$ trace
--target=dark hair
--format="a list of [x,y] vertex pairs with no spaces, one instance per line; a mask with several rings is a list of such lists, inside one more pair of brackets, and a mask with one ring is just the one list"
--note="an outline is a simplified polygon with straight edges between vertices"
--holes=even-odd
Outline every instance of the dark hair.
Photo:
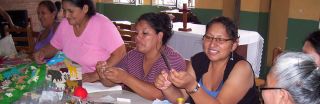
[[317,53],[320,54],[320,30],[316,30],[318,31],[315,31],[310,34],[309,35],[305,40],[306,41],[304,42],[309,41],[316,50]]
[[222,16],[214,18],[206,25],[206,33],[210,27],[214,24],[216,23],[220,23],[224,25],[226,29],[227,34],[231,37],[231,40],[232,38],[234,42],[235,41],[239,38],[238,32],[238,28],[236,24],[230,19],[227,17]]
[[58,1],[54,2],[54,3],[57,9],[57,11],[60,11],[61,9],[61,5],[62,5],[60,1]]
[[162,45],[166,44],[171,37],[173,33],[172,30],[172,26],[170,18],[167,14],[163,13],[154,13],[150,12],[152,13],[146,13],[140,16],[137,21],[136,23],[137,23],[144,20],[145,21],[157,32],[155,33],[163,32]]
[[46,7],[51,13],[56,12],[57,12],[57,9],[55,5],[52,1],[48,0],[44,0],[46,1],[41,1],[38,5],[38,6],[42,5]]
[[62,4],[64,2],[70,2],[76,6],[80,8],[83,8],[85,4],[86,5],[88,6],[88,12],[86,14],[89,18],[95,15],[96,13],[95,7],[92,0],[62,0]]

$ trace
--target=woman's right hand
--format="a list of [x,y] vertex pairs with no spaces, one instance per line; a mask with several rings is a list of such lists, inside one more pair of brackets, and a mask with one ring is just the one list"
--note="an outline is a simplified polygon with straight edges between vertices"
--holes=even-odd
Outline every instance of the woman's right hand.
[[168,77],[168,78],[173,84],[174,85],[179,88],[183,88],[187,90],[187,91],[191,91],[194,87],[195,86],[197,85],[196,79],[189,74],[188,72],[184,71],[179,71],[179,72],[173,69],[170,72],[169,76]]
[[167,79],[168,75],[168,73],[163,70],[161,72],[156,79],[155,83],[154,83],[157,88],[163,90],[164,90],[170,87],[171,85],[172,87],[172,83]]
[[45,54],[40,50],[41,51],[37,51],[37,52],[33,54],[33,56],[37,64],[44,64],[45,63],[44,58],[45,58]]
[[96,65],[96,70],[100,78],[105,79],[105,77],[104,73],[105,71],[109,66],[106,61],[98,61]]

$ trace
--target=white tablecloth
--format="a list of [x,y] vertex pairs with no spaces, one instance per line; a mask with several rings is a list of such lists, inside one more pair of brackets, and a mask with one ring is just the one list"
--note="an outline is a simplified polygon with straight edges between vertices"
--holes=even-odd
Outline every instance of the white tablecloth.
[[[192,29],[192,31],[188,32],[177,31],[179,30],[177,29],[183,27],[181,22],[175,22],[177,23],[173,23],[173,26],[174,34],[170,40],[169,40],[168,44],[178,51],[180,53],[181,53],[184,58],[189,59],[195,54],[203,51],[202,44],[202,38],[205,33],[205,25],[203,25],[188,23],[187,27]],[[237,31],[240,34],[239,45],[247,45],[247,59],[251,64],[254,71],[256,77],[259,77],[261,62],[263,48],[263,44],[264,40],[260,35],[258,32],[253,31],[241,30],[241,29]]]

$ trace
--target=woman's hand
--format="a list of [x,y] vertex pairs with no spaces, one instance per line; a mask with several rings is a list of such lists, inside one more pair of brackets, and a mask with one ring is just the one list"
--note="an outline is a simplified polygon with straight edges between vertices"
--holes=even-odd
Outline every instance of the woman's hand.
[[37,51],[37,52],[33,54],[33,56],[37,64],[44,64],[45,63],[44,58],[45,58],[45,54],[40,50],[41,51]]
[[183,71],[177,72],[176,70],[172,69],[170,72],[168,79],[172,83],[177,87],[179,88],[183,88],[187,90],[187,91],[191,91],[197,84],[197,83],[194,77],[191,77],[193,76],[188,73],[189,72]]
[[107,63],[107,61],[98,61],[96,65],[96,71],[99,76],[101,79],[105,79],[106,78],[104,74],[104,71],[109,67],[110,67]]
[[91,73],[86,73],[82,75],[82,81],[85,82],[94,82],[98,80],[99,80],[99,76],[98,76],[97,72],[89,72]]
[[157,88],[163,90],[164,90],[170,87],[171,85],[172,87],[172,83],[168,80],[168,73],[165,71],[163,69],[156,79],[155,83],[154,83]]
[[129,75],[126,71],[120,68],[114,67],[110,67],[106,69],[103,74],[104,74],[107,79],[114,83],[123,83],[124,79],[125,81],[126,79]]

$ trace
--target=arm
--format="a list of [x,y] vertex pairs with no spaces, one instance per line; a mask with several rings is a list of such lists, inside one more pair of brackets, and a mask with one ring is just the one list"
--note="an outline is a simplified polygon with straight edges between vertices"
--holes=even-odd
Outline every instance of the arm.
[[45,63],[44,60],[45,58],[49,58],[54,56],[58,51],[58,49],[57,49],[50,44],[48,44],[48,45],[42,48],[38,51],[33,54],[35,60],[38,64],[42,64]]
[[132,89],[135,92],[139,95],[147,99],[152,100],[157,99],[155,98],[162,99],[162,96],[163,98],[161,91],[154,86],[153,83],[148,83],[137,78],[133,76],[126,71],[120,68],[114,67],[110,67],[106,69],[105,69],[103,74],[105,75],[104,77],[113,83],[121,84],[119,83],[121,83],[126,85]]
[[[125,45],[123,44],[114,51],[112,52],[110,56],[107,60],[106,62],[108,63],[104,64],[101,66],[99,67],[106,67],[115,66],[117,63],[121,61],[121,59],[125,56],[126,52]],[[102,83],[106,86],[114,86],[114,83],[113,83],[107,79],[103,78],[98,78],[105,75],[101,74],[100,76],[99,73],[103,73],[103,71],[99,71],[99,70],[103,70],[104,69],[99,69],[98,64],[98,62],[96,66],[96,70],[95,72],[87,73],[83,75],[83,81],[86,82],[91,82],[98,81],[100,79]],[[103,66],[106,65],[108,66]]]
[[153,84],[147,83],[141,80],[136,78],[137,77],[131,76],[129,73],[125,80],[123,80],[123,83],[129,87],[136,93],[141,96],[150,100],[161,99],[163,99],[163,96],[160,90],[156,88]]
[[[175,103],[177,98],[184,97],[182,98],[186,99],[190,96],[186,93],[185,89],[181,88],[183,89],[176,88],[178,87],[171,85],[167,88],[162,90],[163,93],[166,98],[171,102]],[[196,78],[194,70],[192,66],[191,62],[187,62],[187,65],[186,72],[189,73],[190,76],[195,79]]]
[[5,10],[2,10],[4,9],[0,7],[0,13],[9,24],[10,28],[16,27],[15,26],[13,23],[13,22],[11,18]]
[[122,45],[113,52],[112,51],[111,55],[107,61],[108,65],[110,66],[114,66],[119,63],[126,54],[126,48],[124,44]]
[[[210,96],[201,88],[195,93],[189,95],[194,99],[195,103],[203,104],[201,103],[216,104],[233,104],[238,102],[245,96],[247,92],[254,83],[253,82],[253,73],[252,73],[250,65],[245,61],[239,61],[234,67],[228,78],[224,84],[221,91],[217,97],[216,99]],[[195,82],[193,85],[193,87],[190,87],[189,90],[195,88],[196,84]]]

